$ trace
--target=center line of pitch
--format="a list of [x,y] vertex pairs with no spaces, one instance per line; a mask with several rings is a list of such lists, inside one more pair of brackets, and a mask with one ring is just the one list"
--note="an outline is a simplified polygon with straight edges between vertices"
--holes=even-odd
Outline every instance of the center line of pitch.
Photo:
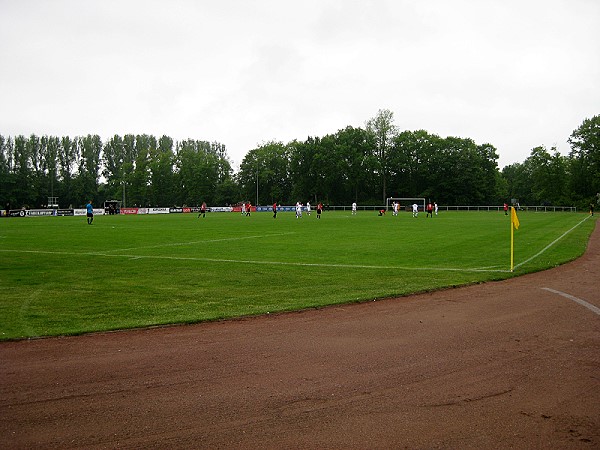
[[36,254],[68,255],[77,256],[95,256],[111,258],[146,259],[169,260],[209,262],[241,264],[271,265],[278,266],[319,267],[361,269],[423,271],[462,272],[484,272],[507,273],[507,270],[488,268],[463,268],[441,267],[412,267],[388,265],[335,264],[336,263],[316,263],[300,262],[268,261],[235,259],[217,258],[187,257],[154,255],[116,254],[110,254],[107,252],[74,252],[31,250],[14,250],[0,249],[0,252],[31,253]]
[[195,241],[175,243],[152,245],[154,246],[147,246],[126,248],[122,248],[111,250],[105,251],[101,253],[119,252],[144,249],[159,248],[181,246],[209,243],[228,241],[244,240],[249,239],[254,239],[293,234],[296,232],[289,232],[287,233],[282,233],[262,235],[257,235],[216,239]]

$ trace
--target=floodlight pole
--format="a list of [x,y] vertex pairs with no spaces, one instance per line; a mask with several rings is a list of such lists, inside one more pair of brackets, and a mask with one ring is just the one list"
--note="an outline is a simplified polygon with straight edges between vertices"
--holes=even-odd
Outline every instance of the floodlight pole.
[[126,207],[125,198],[126,200],[125,187],[125,180],[123,177],[122,184],[122,203],[123,207]]

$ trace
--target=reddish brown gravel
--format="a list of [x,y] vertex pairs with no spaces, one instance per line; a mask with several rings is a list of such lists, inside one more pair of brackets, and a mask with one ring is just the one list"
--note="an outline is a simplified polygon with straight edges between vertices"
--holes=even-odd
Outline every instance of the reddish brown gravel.
[[[482,449],[486,448],[545,449],[600,449],[600,315],[571,297],[600,307],[600,229],[596,227],[584,257],[561,267],[509,280],[395,299],[233,321],[71,337],[0,343],[0,448],[26,448],[267,448],[360,449],[407,448]],[[544,287],[572,296],[568,298]]]

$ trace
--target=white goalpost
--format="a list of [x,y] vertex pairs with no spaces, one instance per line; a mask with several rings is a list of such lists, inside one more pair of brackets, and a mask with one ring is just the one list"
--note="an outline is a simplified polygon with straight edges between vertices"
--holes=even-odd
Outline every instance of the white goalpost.
[[390,197],[386,199],[386,210],[390,210],[393,202],[399,203],[401,208],[407,210],[412,211],[412,205],[416,203],[419,207],[419,211],[425,211],[426,199],[424,198],[406,198]]

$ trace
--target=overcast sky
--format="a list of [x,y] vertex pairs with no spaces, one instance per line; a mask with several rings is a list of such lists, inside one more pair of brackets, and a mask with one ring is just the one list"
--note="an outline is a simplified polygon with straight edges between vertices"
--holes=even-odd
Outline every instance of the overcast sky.
[[498,149],[500,167],[527,159],[533,146],[557,147],[562,154],[569,154],[568,136],[587,118],[600,114],[600,1],[596,0],[113,0],[0,0],[0,134],[5,136],[30,135],[78,136],[97,133],[104,141],[116,134],[168,135],[177,140],[190,138],[224,143],[236,168],[248,151],[270,140],[285,142],[334,133],[347,126],[361,127],[381,109],[390,109],[400,130],[423,129],[433,134],[473,138],[477,144],[491,143]]

